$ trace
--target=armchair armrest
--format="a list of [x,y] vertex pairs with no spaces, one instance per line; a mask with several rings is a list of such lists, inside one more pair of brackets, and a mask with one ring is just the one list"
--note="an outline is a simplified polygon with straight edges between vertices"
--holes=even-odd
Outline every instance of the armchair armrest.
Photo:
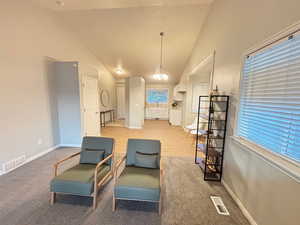
[[110,172],[100,180],[98,184],[98,171],[99,167],[105,163],[106,162],[113,157],[113,153],[111,154],[97,164],[97,165],[94,172],[94,179],[95,191],[97,187],[101,185],[110,174],[112,174],[112,172]]
[[124,156],[116,163],[115,170],[115,176],[117,172],[119,167],[120,167],[120,166],[125,160],[127,156],[126,155]]
[[95,173],[97,171],[99,167],[113,157],[113,154],[111,154],[104,159],[98,163],[95,169]]
[[114,184],[116,184],[117,177],[117,173],[120,166],[125,160],[127,156],[128,155],[124,155],[116,164],[114,171]]
[[73,154],[59,161],[54,164],[54,175],[57,176],[57,170],[59,165],[64,162],[75,157],[76,156],[80,154],[80,152]]
[[164,173],[164,171],[162,167],[162,163],[160,160],[160,189],[162,189],[162,185],[164,184],[162,184]]
[[160,187],[162,190],[162,185],[164,184],[162,184],[164,173],[164,172],[161,168],[160,171]]
[[160,163],[160,193],[159,208],[159,215],[161,215],[162,209],[163,193],[163,180],[164,172],[161,166],[162,166],[162,163]]

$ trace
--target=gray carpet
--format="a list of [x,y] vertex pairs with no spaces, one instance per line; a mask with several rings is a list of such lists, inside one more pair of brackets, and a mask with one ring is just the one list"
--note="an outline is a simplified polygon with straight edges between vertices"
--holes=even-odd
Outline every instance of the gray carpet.
[[[53,170],[52,166],[54,162],[78,150],[65,148],[56,150],[10,173],[0,177],[0,225],[99,225],[169,225],[247,225],[249,224],[233,201],[225,190],[220,184],[207,182],[203,181],[203,175],[198,166],[193,164],[193,159],[185,158],[164,158],[163,161],[165,174],[164,185],[165,197],[163,203],[163,213],[160,218],[157,213],[157,205],[152,203],[119,201],[117,205],[117,210],[114,214],[111,210],[112,206],[112,182],[108,183],[106,186],[99,194],[98,208],[94,211],[92,209],[92,199],[86,197],[57,195],[57,202],[54,206],[50,206],[49,201],[49,182],[53,174]],[[211,195],[216,195],[221,196],[231,215],[227,216],[218,215],[209,197]],[[68,168],[71,164],[66,165]]]

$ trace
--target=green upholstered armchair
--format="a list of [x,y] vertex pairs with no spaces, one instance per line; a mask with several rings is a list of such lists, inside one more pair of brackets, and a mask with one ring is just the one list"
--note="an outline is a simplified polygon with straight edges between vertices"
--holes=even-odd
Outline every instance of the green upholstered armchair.
[[[115,168],[114,182],[113,203],[113,211],[115,211],[116,205],[116,200],[127,200],[142,201],[157,202],[159,205],[159,214],[161,213],[162,201],[162,171],[160,167],[160,162],[161,144],[159,140],[133,139],[129,139],[127,146],[127,153],[117,164]],[[126,160],[125,168],[121,173],[119,177],[117,176],[118,168]]]
[[[51,198],[51,204],[54,204],[56,195],[56,193],[75,195],[86,196],[93,197],[93,208],[95,209],[97,205],[97,194],[100,187],[106,184],[113,176],[113,161],[114,139],[110,138],[98,137],[84,137],[82,143],[81,152],[72,155],[58,162],[54,166],[54,173],[55,175],[50,184]],[[76,156],[80,156],[80,163],[65,171],[58,175],[58,167],[64,162]]]

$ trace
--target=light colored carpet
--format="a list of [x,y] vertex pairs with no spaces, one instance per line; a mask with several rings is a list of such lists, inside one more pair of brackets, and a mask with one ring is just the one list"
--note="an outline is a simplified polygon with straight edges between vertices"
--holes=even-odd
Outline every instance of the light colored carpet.
[[[157,205],[150,203],[132,202],[120,201],[117,206],[117,210],[114,214],[111,210],[112,206],[112,181],[99,193],[98,207],[94,212],[92,209],[92,199],[85,197],[58,195],[56,205],[50,206],[49,202],[49,182],[53,174],[52,166],[54,162],[68,155],[78,151],[78,149],[63,148],[54,151],[10,173],[0,177],[0,225],[101,225],[202,225],[248,225],[248,223],[236,205],[222,186],[216,183],[210,183],[203,181],[203,175],[200,169],[193,162],[193,158],[167,157],[163,157],[164,171],[165,169],[164,188],[165,197],[163,203],[163,213],[160,218],[157,213]],[[211,195],[216,195],[221,196],[231,215],[227,216],[218,215],[209,197]]]

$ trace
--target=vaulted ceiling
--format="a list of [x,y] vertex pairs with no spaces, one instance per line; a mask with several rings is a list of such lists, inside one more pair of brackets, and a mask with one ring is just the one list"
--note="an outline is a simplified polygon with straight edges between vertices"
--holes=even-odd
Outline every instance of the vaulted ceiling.
[[[117,78],[121,78],[132,75],[142,75],[149,81],[153,82],[151,75],[156,72],[159,66],[160,46],[160,38],[159,34],[162,30],[165,34],[163,67],[168,73],[170,78],[169,82],[174,83],[178,82],[191,53],[209,9],[209,4],[214,0],[84,0],[65,0],[61,1],[49,0],[33,0],[44,7],[56,12],[61,19],[84,43],[104,64],[109,71]],[[124,75],[118,75],[115,70],[120,67],[124,70]]]

